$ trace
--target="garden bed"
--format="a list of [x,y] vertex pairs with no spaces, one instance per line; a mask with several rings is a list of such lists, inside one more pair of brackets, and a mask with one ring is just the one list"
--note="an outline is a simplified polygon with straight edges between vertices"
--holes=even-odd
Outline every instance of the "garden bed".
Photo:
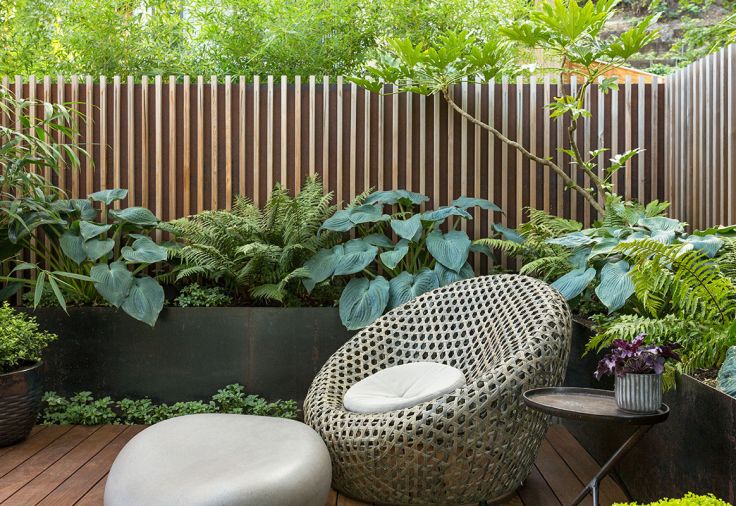
[[[677,388],[665,394],[664,402],[669,405],[671,412],[667,421],[654,427],[616,468],[616,473],[630,495],[641,501],[652,501],[662,497],[682,496],[685,492],[710,493],[736,504],[736,438],[733,431],[736,426],[736,399],[685,374],[678,380]],[[609,423],[583,423],[564,420],[564,424],[594,458],[601,463],[607,460],[628,435],[633,432],[633,428]],[[602,385],[591,376],[598,359],[592,354],[579,358],[590,335],[590,329],[580,322],[576,322],[566,384],[570,386],[601,388],[613,388],[608,385]]]
[[159,403],[206,399],[225,385],[239,383],[246,387],[247,392],[259,394],[269,400],[293,399],[301,403],[313,378],[323,364],[351,335],[341,324],[336,308],[268,308],[246,307],[210,308],[164,308],[154,329],[112,308],[70,307],[68,316],[60,309],[39,309],[34,312],[42,328],[57,333],[60,338],[49,347],[45,356],[46,389],[66,396],[83,389],[99,396],[140,398],[148,397]]

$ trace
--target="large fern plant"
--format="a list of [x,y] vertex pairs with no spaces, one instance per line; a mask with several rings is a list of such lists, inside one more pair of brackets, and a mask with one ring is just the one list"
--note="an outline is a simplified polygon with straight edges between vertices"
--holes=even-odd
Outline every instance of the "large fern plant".
[[598,316],[597,334],[588,343],[588,350],[600,350],[610,345],[614,339],[630,339],[642,332],[647,333],[648,339],[653,343],[676,342],[682,346],[682,369],[687,372],[700,368],[718,367],[724,359],[727,348],[736,344],[736,286],[730,277],[724,274],[723,263],[708,257],[703,251],[695,249],[690,244],[668,245],[653,239],[642,239],[618,245],[613,251],[625,256],[632,265],[629,275],[634,287],[632,314],[610,317]]
[[210,211],[168,223],[163,228],[174,235],[179,245],[171,249],[171,255],[182,263],[175,270],[176,280],[197,280],[221,285],[242,302],[257,302],[292,306],[310,303],[299,280],[309,277],[309,271],[304,265],[318,250],[332,246],[340,238],[328,232],[318,233],[321,225],[334,211],[331,193],[325,193],[318,179],[309,178],[296,198],[292,197],[286,188],[276,185],[267,204],[261,210],[245,197],[237,197],[231,210]]

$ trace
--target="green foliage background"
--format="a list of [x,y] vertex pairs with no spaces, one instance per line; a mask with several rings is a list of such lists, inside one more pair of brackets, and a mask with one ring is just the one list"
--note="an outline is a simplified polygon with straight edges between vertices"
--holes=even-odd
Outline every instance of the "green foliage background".
[[162,74],[191,75],[235,75],[272,74],[279,75],[346,74],[368,58],[377,42],[387,37],[407,37],[417,42],[431,40],[446,30],[469,29],[483,38],[492,37],[501,21],[510,21],[525,13],[527,2],[522,0],[271,0],[79,0],[6,0],[0,3],[0,75],[139,75]]

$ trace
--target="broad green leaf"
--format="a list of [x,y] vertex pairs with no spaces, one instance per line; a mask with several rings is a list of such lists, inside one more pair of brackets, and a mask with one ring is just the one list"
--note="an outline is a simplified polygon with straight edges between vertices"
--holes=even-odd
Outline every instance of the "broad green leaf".
[[23,287],[23,283],[13,282],[9,282],[4,286],[0,288],[0,301],[3,301],[13,296]]
[[103,240],[91,239],[92,240],[85,241],[83,245],[86,256],[92,261],[95,262],[112,251],[114,247],[115,243],[113,239],[107,239]]
[[349,216],[349,210],[338,210],[322,224],[321,229],[338,232],[345,232],[351,229],[354,225]]
[[89,200],[83,199],[72,199],[70,202],[72,207],[75,211],[79,212],[81,220],[85,220],[87,221],[94,220],[97,216],[97,210],[93,206]]
[[308,269],[310,277],[302,281],[308,292],[311,292],[317,284],[327,279],[333,275],[339,259],[344,255],[344,246],[339,244],[329,249],[323,249],[319,251],[305,263],[304,267]]
[[645,227],[653,232],[660,231],[670,231],[678,233],[684,233],[684,227],[683,223],[676,219],[659,216],[656,217],[642,218],[638,220],[638,225]]
[[131,263],[136,263],[151,264],[167,260],[167,251],[165,247],[160,246],[148,237],[143,236],[135,240],[131,246],[126,246],[121,249],[121,254],[125,260]]
[[373,204],[392,205],[400,202],[413,205],[419,205],[430,200],[429,198],[421,194],[405,190],[392,190],[388,191],[382,191],[374,192],[365,199],[364,204]]
[[34,293],[34,297],[33,301],[34,307],[36,309],[41,301],[45,285],[45,281],[46,273],[42,270],[38,275],[36,282]]
[[592,248],[589,258],[594,257],[598,255],[605,255],[609,253],[621,242],[620,239],[614,238],[604,238],[601,240],[596,242],[596,243]]
[[64,254],[72,260],[78,265],[79,265],[87,259],[87,253],[84,247],[84,239],[80,236],[71,233],[68,231],[63,233],[59,240],[60,246]]
[[426,269],[415,275],[413,275],[407,272],[403,272],[389,281],[390,288],[389,293],[389,300],[388,305],[390,309],[401,305],[426,292],[439,288],[440,282],[436,272]]
[[349,209],[349,218],[352,223],[356,225],[366,223],[373,223],[384,219],[380,206],[364,204],[364,205],[359,206]]
[[732,236],[736,235],[736,224],[732,225],[726,226],[721,225],[703,230],[698,230],[693,232],[693,235],[701,236],[712,235],[714,234],[724,236]]
[[599,283],[595,290],[596,294],[600,300],[607,308],[610,314],[624,306],[629,297],[634,293],[634,286],[629,274],[630,268],[629,264],[624,259],[619,261],[606,263],[601,270]]
[[388,304],[389,292],[389,282],[381,276],[377,276],[373,281],[363,278],[353,278],[346,286],[341,295],[339,305],[339,311],[342,323],[349,330],[357,330],[370,324],[382,315]]
[[346,242],[342,251],[342,256],[337,259],[333,275],[347,275],[360,272],[368,266],[375,259],[378,252],[378,248],[360,239],[354,239]]
[[119,210],[110,210],[109,214],[117,220],[141,226],[155,226],[160,222],[151,211],[142,207],[130,207]]
[[450,204],[461,209],[467,209],[471,207],[480,207],[481,209],[494,211],[498,212],[502,212],[501,208],[489,200],[480,198],[474,198],[463,196],[461,196]]
[[445,286],[455,282],[470,278],[475,275],[471,265],[469,263],[465,263],[459,273],[448,269],[440,263],[437,262],[433,270],[437,275],[441,286]]
[[547,243],[571,248],[575,248],[583,246],[592,245],[594,241],[582,232],[575,232],[556,238],[546,240]]
[[716,255],[723,244],[723,240],[714,235],[699,236],[691,235],[683,239],[679,240],[686,244],[691,244],[693,248],[700,251],[708,257],[712,258]]
[[595,277],[597,271],[593,268],[579,268],[571,271],[561,277],[550,285],[559,291],[567,300],[571,300],[581,294]]
[[435,210],[422,213],[421,218],[422,221],[437,222],[442,221],[451,216],[459,216],[468,219],[472,219],[472,215],[463,209],[452,206],[448,207],[441,207]]
[[153,327],[164,304],[164,290],[156,280],[147,276],[140,278],[135,278],[132,283],[129,293],[127,297],[122,304],[122,308],[128,315]]
[[99,225],[91,222],[85,221],[80,221],[79,224],[80,229],[80,233],[84,240],[88,240],[107,232],[112,226],[111,224],[103,225]]
[[427,249],[437,261],[449,269],[458,273],[465,263],[469,253],[471,242],[466,233],[462,231],[452,231],[445,234],[438,231],[434,231],[427,236]]
[[492,226],[497,232],[501,234],[504,239],[518,244],[523,244],[525,241],[524,237],[514,230],[504,226],[504,225],[495,222]]
[[401,260],[405,257],[409,250],[408,240],[402,239],[394,248],[393,250],[389,250],[382,253],[380,255],[381,262],[390,269],[395,269]]
[[103,202],[104,204],[109,205],[115,201],[121,200],[127,197],[128,193],[128,189],[105,189],[88,195],[88,198],[93,201],[99,202]]
[[368,235],[362,238],[364,242],[380,248],[393,248],[394,244],[386,235],[377,233]]
[[391,228],[400,238],[410,241],[416,241],[422,230],[421,215],[417,214],[406,220],[391,219]]
[[55,279],[51,276],[49,276],[49,283],[52,289],[52,291],[57,301],[62,309],[67,313],[67,308],[66,301],[61,290],[60,289]]
[[128,296],[134,279],[132,274],[122,262],[117,261],[110,264],[109,266],[105,264],[99,264],[92,267],[90,271],[90,276],[95,282],[95,287],[100,295],[108,302],[116,307],[120,307]]

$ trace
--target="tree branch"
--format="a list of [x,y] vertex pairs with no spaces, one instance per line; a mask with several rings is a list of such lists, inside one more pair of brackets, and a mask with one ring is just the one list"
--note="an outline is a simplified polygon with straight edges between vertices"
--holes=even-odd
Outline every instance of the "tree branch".
[[446,89],[442,92],[445,99],[456,112],[472,123],[490,131],[493,135],[506,144],[514,148],[531,160],[539,164],[550,168],[563,180],[568,187],[581,194],[597,212],[601,215],[605,213],[604,208],[600,205],[595,197],[589,192],[582,188],[559,166],[550,160],[538,156],[532,153],[519,143],[507,137],[499,131],[490,125],[479,120],[461,108],[453,99],[448,89]]

